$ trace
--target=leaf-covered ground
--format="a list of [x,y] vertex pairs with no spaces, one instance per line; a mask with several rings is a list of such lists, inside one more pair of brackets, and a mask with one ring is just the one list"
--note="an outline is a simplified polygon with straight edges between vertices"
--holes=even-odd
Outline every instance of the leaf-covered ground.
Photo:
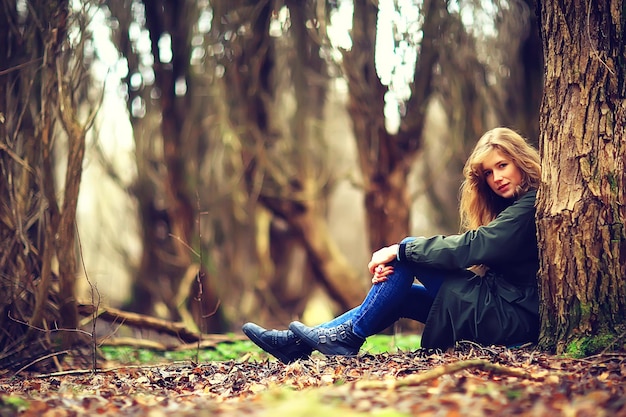
[[254,354],[246,354],[235,360],[207,362],[195,364],[191,361],[149,366],[122,366],[99,371],[36,375],[4,373],[0,378],[0,416],[52,416],[56,417],[96,415],[105,416],[295,416],[464,416],[626,416],[626,354],[605,354],[583,359],[560,358],[530,349],[487,348],[466,342],[450,353],[432,353],[423,351],[371,354],[362,354],[354,358],[328,357],[316,353],[308,360],[285,365],[271,359],[258,360]]

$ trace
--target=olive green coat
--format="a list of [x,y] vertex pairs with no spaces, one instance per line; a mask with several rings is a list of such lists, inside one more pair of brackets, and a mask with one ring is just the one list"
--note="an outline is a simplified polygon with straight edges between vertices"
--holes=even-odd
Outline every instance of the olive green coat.
[[[538,255],[535,221],[535,208],[536,190],[525,194],[504,210],[489,224],[459,235],[419,238],[400,245],[399,258],[450,271],[436,297],[428,316],[422,336],[422,348],[447,348],[462,340],[469,340],[487,345],[492,344],[513,345],[537,340],[539,328],[539,302],[537,285]],[[490,267],[484,278],[472,273],[465,268],[481,264]]]

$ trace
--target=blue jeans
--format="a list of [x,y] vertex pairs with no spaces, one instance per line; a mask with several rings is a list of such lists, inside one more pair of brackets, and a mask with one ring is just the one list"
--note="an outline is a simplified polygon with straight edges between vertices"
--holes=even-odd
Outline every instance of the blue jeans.
[[[442,283],[449,271],[428,267],[409,261],[393,261],[394,272],[388,276],[388,280],[373,285],[362,303],[358,306],[330,321],[317,326],[324,328],[333,327],[352,320],[354,334],[364,338],[380,332],[401,318],[407,318],[419,321],[423,323],[425,322],[433,302]],[[414,278],[418,279],[421,284],[414,283]]]

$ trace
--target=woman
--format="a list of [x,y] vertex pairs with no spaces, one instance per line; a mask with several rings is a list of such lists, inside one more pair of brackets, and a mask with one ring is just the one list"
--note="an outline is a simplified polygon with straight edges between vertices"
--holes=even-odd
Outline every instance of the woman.
[[425,323],[421,344],[425,348],[447,348],[462,340],[471,340],[479,343],[511,345],[536,341],[539,327],[539,305],[537,289],[538,253],[535,228],[535,199],[540,180],[540,164],[538,152],[517,133],[507,128],[496,128],[486,133],[477,143],[464,168],[464,181],[461,187],[460,216],[465,233],[450,236],[410,237],[374,252],[368,265],[373,285],[362,304],[329,322],[316,327],[308,327],[299,322],[290,323],[289,330],[267,330],[253,323],[245,323],[243,332],[261,348],[286,363],[306,357],[315,349],[327,355],[356,355],[367,336],[378,333],[401,318],[410,318]]

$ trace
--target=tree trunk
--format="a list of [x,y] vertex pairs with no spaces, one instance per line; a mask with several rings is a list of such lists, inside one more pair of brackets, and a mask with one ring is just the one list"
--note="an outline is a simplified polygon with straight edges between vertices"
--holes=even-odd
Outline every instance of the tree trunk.
[[[129,97],[128,101],[137,152],[138,179],[132,191],[138,201],[142,231],[143,255],[133,286],[133,298],[127,308],[146,314],[156,314],[159,309],[166,318],[184,321],[187,326],[206,332],[225,330],[221,314],[212,315],[219,303],[215,288],[199,255],[204,251],[199,236],[199,222],[201,207],[197,191],[198,162],[205,156],[197,153],[201,120],[192,106],[197,103],[192,98],[194,86],[190,65],[190,54],[193,23],[199,14],[194,2],[180,2],[160,0],[142,2],[145,8],[145,22],[138,22],[124,1],[109,0],[108,4],[119,25],[114,37],[119,50],[127,59],[129,70],[126,80]],[[146,59],[146,53],[133,45],[134,40],[128,36],[131,23],[145,26],[150,35],[155,80],[153,85],[143,78],[142,66]],[[189,272],[197,269],[196,280],[189,280]],[[142,81],[139,85],[130,83],[133,75]],[[135,112],[139,101],[143,107],[143,112]]]
[[397,242],[408,234],[409,228],[410,204],[408,193],[407,177],[417,152],[421,146],[427,103],[432,87],[433,68],[438,57],[436,40],[441,26],[441,20],[445,5],[441,0],[424,1],[422,12],[424,16],[423,35],[415,71],[411,97],[406,104],[407,112],[402,121],[398,133],[392,134],[386,130],[384,112],[385,98],[388,88],[382,84],[376,71],[375,52],[378,6],[376,2],[355,1],[352,34],[353,47],[344,53],[343,68],[348,81],[349,97],[348,109],[352,119],[364,184],[367,230],[369,234],[369,244],[372,251]]
[[576,0],[564,3],[545,0],[540,3],[541,21],[545,66],[545,87],[541,113],[542,185],[540,189],[537,214],[539,247],[541,255],[540,278],[542,326],[540,340],[541,346],[562,353],[588,354],[603,348],[620,347],[624,342],[612,337],[623,335],[626,318],[626,195],[626,86],[625,35],[626,15],[621,0],[599,2]]

